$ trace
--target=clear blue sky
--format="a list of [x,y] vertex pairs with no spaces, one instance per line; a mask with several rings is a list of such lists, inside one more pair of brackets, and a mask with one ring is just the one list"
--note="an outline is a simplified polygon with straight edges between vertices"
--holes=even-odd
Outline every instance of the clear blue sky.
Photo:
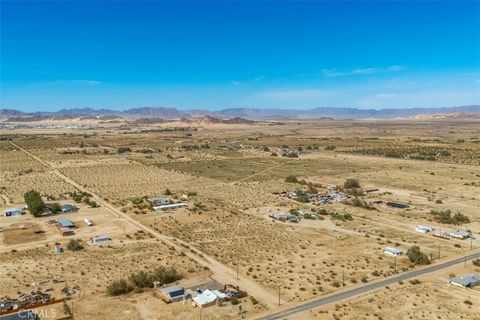
[[221,2],[33,2],[1,1],[1,107],[15,108],[27,111],[48,110],[77,107],[124,109],[129,107],[154,106],[219,109],[230,107],[286,108],[306,108],[327,106],[373,108],[445,106],[472,104],[480,104],[480,2],[413,1],[397,2]]

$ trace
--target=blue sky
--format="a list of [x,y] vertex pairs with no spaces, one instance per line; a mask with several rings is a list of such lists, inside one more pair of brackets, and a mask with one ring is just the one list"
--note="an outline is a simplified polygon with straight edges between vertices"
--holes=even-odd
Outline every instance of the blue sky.
[[217,109],[235,107],[280,108],[343,107],[377,108],[446,106],[480,104],[480,2],[415,1],[355,2],[145,2],[35,2],[1,1],[1,88],[0,106],[28,111],[51,110],[78,107],[123,109],[131,107],[158,106]]

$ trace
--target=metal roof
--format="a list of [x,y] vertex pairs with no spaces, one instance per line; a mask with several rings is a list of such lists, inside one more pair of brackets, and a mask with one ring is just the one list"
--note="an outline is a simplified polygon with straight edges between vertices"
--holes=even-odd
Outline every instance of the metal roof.
[[390,247],[385,247],[384,250],[385,251],[398,254],[398,253],[402,253],[402,251],[396,248]]
[[478,284],[480,284],[480,277],[479,275],[471,274],[473,275],[468,275],[461,277],[455,277],[450,280],[450,283],[462,286],[467,288],[472,287]]
[[182,291],[186,290],[184,288],[180,286],[174,285],[175,286],[166,287],[161,289],[161,291],[165,293],[170,295],[172,293],[180,291],[184,292]]
[[61,227],[70,228],[75,227],[75,226],[71,220],[65,218],[61,218],[56,221],[61,225],[63,226]]

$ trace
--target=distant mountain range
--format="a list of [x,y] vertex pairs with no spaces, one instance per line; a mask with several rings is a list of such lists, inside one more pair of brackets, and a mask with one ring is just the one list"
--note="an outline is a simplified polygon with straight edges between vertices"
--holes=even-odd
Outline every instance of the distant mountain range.
[[235,118],[239,117],[252,120],[281,119],[289,118],[296,119],[314,119],[323,118],[346,119],[366,119],[370,118],[383,119],[415,117],[421,115],[428,115],[454,113],[462,113],[475,114],[480,113],[480,105],[472,105],[468,106],[460,106],[440,108],[413,108],[375,109],[343,108],[326,107],[303,110],[297,109],[266,109],[244,108],[233,108],[216,111],[211,111],[199,109],[185,110],[179,110],[175,108],[157,107],[145,107],[128,109],[124,111],[118,111],[107,109],[77,108],[73,109],[64,109],[54,112],[42,112],[26,113],[12,109],[0,109],[0,117],[12,118],[31,117],[43,118],[101,116],[110,115],[121,116],[140,117],[145,118],[152,117],[168,119],[189,119],[208,116],[223,118]]

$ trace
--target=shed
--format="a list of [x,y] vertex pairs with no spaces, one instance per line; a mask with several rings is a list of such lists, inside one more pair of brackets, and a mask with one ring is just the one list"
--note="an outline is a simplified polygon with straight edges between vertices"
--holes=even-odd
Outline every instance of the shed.
[[409,208],[409,205],[401,203],[395,202],[387,202],[386,205],[392,208],[404,209]]
[[189,298],[190,294],[187,293],[183,287],[175,285],[176,286],[174,286],[167,287],[160,289],[162,297],[163,300],[168,303],[171,302],[177,301],[181,301]]
[[111,238],[105,235],[102,235],[98,236],[91,238],[91,242],[89,242],[93,245],[99,245],[107,243],[109,243],[113,240]]
[[402,256],[405,254],[402,251],[396,248],[390,247],[385,247],[383,252],[386,254],[393,256]]
[[57,220],[57,221],[63,229],[64,228],[75,228],[75,224],[70,220],[65,218],[61,218]]
[[6,217],[15,216],[21,216],[23,211],[21,208],[7,208],[6,210],[5,208],[4,214]]
[[480,277],[479,275],[471,274],[473,275],[468,275],[461,277],[455,277],[450,280],[450,284],[458,286],[465,288],[471,288],[475,286],[476,285],[480,284]]

